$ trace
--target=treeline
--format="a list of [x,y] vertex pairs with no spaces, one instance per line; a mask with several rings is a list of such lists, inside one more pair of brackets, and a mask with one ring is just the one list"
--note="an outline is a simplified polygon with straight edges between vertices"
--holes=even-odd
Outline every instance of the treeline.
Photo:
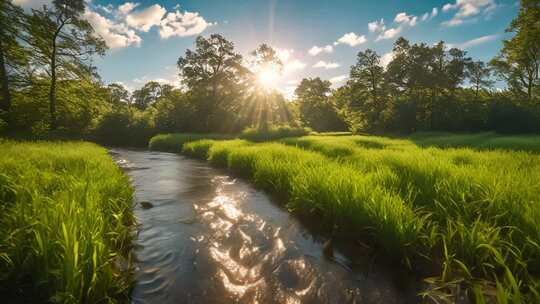
[[9,1],[0,1],[0,73],[1,89],[0,112],[0,131],[35,136],[84,136],[109,143],[128,144],[145,144],[148,138],[157,132],[206,132],[237,133],[248,127],[267,128],[273,125],[296,125],[290,105],[281,94],[265,89],[257,80],[256,71],[272,66],[283,67],[274,50],[263,43],[245,59],[235,51],[233,43],[216,34],[197,38],[195,49],[186,51],[185,56],[179,58],[178,66],[182,80],[182,88],[150,81],[140,89],[130,92],[120,84],[104,85],[92,63],[92,59],[105,53],[107,46],[83,17],[86,2],[82,0],[55,0],[53,4],[27,13]]
[[[190,132],[237,133],[248,127],[264,129],[277,125],[306,126],[318,131],[389,132],[410,132],[425,130],[474,132],[488,130],[517,133],[540,132],[540,90],[539,77],[540,55],[539,0],[522,0],[519,14],[507,29],[515,35],[505,43],[499,54],[488,63],[471,60],[464,51],[444,44],[411,43],[402,37],[394,43],[392,60],[384,67],[379,55],[369,49],[358,53],[356,64],[351,67],[349,81],[339,89],[332,89],[330,82],[316,78],[303,79],[296,89],[294,101],[288,101],[278,92],[264,87],[257,79],[258,72],[269,67],[283,68],[274,49],[264,43],[244,58],[234,48],[234,44],[218,34],[196,38],[195,49],[188,49],[177,63],[181,80],[181,88],[151,81],[132,93],[120,84],[104,85],[92,64],[92,57],[103,55],[107,48],[103,40],[95,34],[90,24],[82,17],[86,2],[82,0],[57,0],[50,6],[27,13],[9,1],[0,1],[0,131],[37,135],[64,134],[89,137],[109,143],[124,144],[145,144],[149,137],[160,132]],[[505,82],[506,90],[494,90],[495,81]]]
[[[300,109],[317,107],[335,110],[326,112],[324,122],[335,121],[336,113],[351,131],[381,132],[447,131],[473,132],[490,130],[505,133],[517,133],[540,132],[540,0],[522,0],[519,13],[506,30],[515,34],[511,39],[504,41],[504,45],[497,56],[488,63],[473,60],[462,50],[448,46],[443,41],[433,45],[422,43],[412,44],[404,38],[399,38],[394,44],[391,61],[385,66],[381,63],[381,56],[369,49],[358,53],[356,64],[351,67],[348,83],[335,91],[330,91],[330,83],[317,78],[303,80],[296,92]],[[318,118],[312,117],[306,120],[314,129],[329,128]],[[505,83],[506,89],[493,90],[496,81]],[[340,124],[336,123],[329,129],[340,129]],[[305,118],[307,113],[301,113]]]

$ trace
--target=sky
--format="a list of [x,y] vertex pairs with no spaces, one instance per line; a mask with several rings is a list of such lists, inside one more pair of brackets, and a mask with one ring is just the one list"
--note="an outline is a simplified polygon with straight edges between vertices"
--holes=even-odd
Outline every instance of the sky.
[[[497,54],[502,45],[502,41],[510,36],[505,30],[518,11],[518,2],[514,0],[417,0],[379,0],[375,1],[309,0],[197,0],[190,1],[165,0],[86,0],[88,5],[84,16],[105,40],[110,48],[104,57],[96,58],[94,62],[105,83],[118,82],[133,90],[152,80],[175,85],[180,85],[176,63],[188,48],[193,49],[196,36],[218,33],[234,43],[237,51],[247,57],[260,43],[267,43],[276,49],[284,65],[283,71],[275,86],[288,98],[292,98],[295,87],[303,77],[320,77],[331,81],[335,87],[344,83],[359,51],[371,48],[381,55],[383,64],[391,61],[393,41],[402,36],[413,42],[435,43],[442,40],[450,45],[466,50],[473,59],[487,61]],[[40,7],[52,0],[12,0],[25,8]]]

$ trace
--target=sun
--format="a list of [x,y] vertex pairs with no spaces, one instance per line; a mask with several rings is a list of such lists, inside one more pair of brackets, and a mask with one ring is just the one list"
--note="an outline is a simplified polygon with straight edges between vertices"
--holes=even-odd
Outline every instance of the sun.
[[277,66],[273,65],[269,65],[262,68],[257,72],[257,80],[259,84],[263,87],[267,89],[274,89],[277,85],[278,80],[280,75],[279,73],[279,69]]

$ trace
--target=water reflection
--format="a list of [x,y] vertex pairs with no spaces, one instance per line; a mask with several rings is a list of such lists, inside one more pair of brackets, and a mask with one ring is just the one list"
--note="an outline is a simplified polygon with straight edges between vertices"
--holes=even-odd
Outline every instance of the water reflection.
[[336,250],[340,263],[326,259],[322,254],[322,241],[315,237],[288,213],[274,205],[266,195],[254,189],[248,184],[207,166],[203,163],[171,154],[140,151],[115,150],[120,166],[126,166],[136,190],[135,197],[136,201],[150,201],[155,207],[143,211],[137,204],[134,210],[140,223],[135,254],[137,259],[136,284],[132,293],[133,303],[404,303],[411,299],[397,287],[393,278],[376,267],[369,271]]

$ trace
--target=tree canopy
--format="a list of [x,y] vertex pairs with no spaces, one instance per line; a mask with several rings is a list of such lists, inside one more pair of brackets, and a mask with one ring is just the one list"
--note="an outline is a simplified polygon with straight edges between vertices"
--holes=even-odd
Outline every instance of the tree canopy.
[[[391,60],[383,63],[380,55],[370,49],[360,51],[350,69],[348,82],[339,87],[319,77],[311,77],[300,80],[290,101],[274,86],[275,80],[285,70],[276,50],[264,42],[243,57],[235,48],[235,44],[219,34],[197,37],[193,47],[180,54],[177,63],[180,85],[151,81],[131,91],[119,83],[104,84],[92,63],[93,59],[104,54],[108,48],[83,15],[87,3],[83,0],[56,0],[49,5],[27,13],[9,1],[0,1],[0,131],[4,129],[43,134],[55,129],[111,141],[123,141],[135,134],[141,138],[134,141],[141,143],[149,136],[158,132],[239,132],[248,127],[265,129],[275,125],[305,126],[317,131],[389,132],[440,131],[455,131],[540,132],[539,58],[540,16],[538,0],[521,0],[519,13],[506,30],[513,35],[504,44],[498,55],[489,62],[475,61],[463,50],[451,47],[442,41],[435,44],[413,43],[401,36],[393,44]],[[500,88],[502,80],[507,88]]]

